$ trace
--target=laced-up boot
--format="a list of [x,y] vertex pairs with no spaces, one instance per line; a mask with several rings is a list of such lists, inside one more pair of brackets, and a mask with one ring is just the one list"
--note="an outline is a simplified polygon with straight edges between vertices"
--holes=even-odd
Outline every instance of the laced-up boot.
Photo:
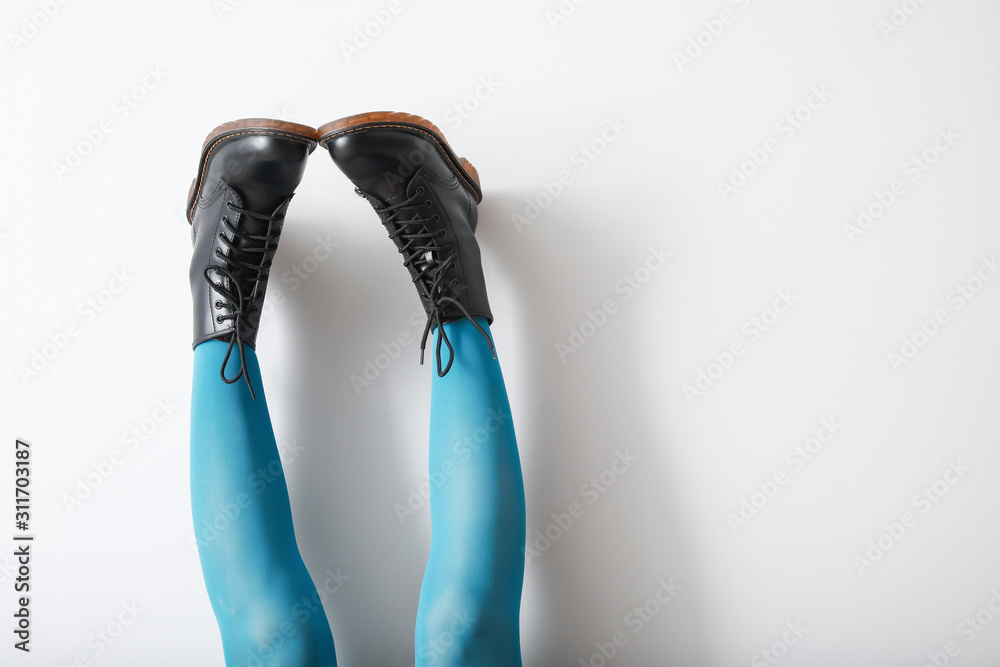
[[[194,307],[194,346],[211,339],[221,340],[230,344],[219,372],[223,382],[233,383],[244,377],[252,397],[256,398],[246,367],[244,346],[254,349],[271,264],[280,236],[287,207],[302,176],[308,156],[316,146],[317,130],[299,124],[267,119],[247,119],[226,123],[213,130],[204,143],[198,173],[189,192],[187,216],[191,224],[194,249],[189,275]],[[226,368],[234,349],[239,356],[241,370],[233,377],[226,376]]]
[[[462,318],[468,319],[483,336],[495,356],[492,339],[474,318],[481,317],[492,323],[493,319],[488,300],[478,244],[474,235],[477,224],[477,204],[483,199],[477,172],[469,160],[457,157],[435,125],[419,116],[392,112],[375,112],[348,117],[323,125],[318,131],[320,144],[328,149],[334,162],[356,186],[356,192],[371,204],[403,258],[427,315],[420,346],[422,363],[428,335],[437,327],[441,327],[436,349],[437,371],[440,376],[446,375],[454,360],[454,349],[441,325]],[[442,345],[448,348],[448,363],[442,361]]]

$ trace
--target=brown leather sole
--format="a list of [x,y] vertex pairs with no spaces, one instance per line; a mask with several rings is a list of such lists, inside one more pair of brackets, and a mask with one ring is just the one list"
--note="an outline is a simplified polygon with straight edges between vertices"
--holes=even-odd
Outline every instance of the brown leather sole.
[[378,127],[396,127],[419,132],[436,143],[444,155],[453,165],[461,179],[469,185],[475,194],[478,202],[482,202],[482,192],[477,169],[466,158],[457,156],[448,143],[440,129],[430,121],[418,116],[406,113],[381,111],[357,114],[326,123],[318,128],[319,142],[325,149],[331,140],[342,135]]
[[193,181],[189,190],[187,213],[188,221],[192,222],[193,212],[200,194],[207,162],[215,146],[220,142],[228,138],[245,134],[257,134],[281,136],[306,142],[309,146],[310,153],[315,149],[319,136],[316,129],[306,125],[273,119],[252,118],[232,121],[219,125],[209,133],[202,146],[202,154],[197,175]]

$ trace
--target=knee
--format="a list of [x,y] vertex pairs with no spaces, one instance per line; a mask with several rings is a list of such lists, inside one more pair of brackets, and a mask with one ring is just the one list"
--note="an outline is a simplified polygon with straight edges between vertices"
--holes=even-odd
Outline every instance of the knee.
[[227,664],[242,667],[266,667],[290,665],[334,665],[332,636],[324,616],[303,617],[281,612],[282,608],[271,605],[255,605],[238,615],[225,614],[219,618]]
[[[519,654],[518,605],[500,604],[486,596],[455,595],[442,597],[431,609],[421,609],[421,616],[417,631],[417,664],[432,667],[482,664],[482,656],[487,655],[497,656]],[[506,659],[494,664],[520,664]]]

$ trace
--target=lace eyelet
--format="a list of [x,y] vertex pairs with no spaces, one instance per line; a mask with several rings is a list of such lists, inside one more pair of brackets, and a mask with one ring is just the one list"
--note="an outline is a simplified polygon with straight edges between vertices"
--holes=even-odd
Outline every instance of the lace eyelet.
[[226,206],[231,209],[234,207],[234,202],[233,204],[232,200],[227,200]]
[[223,306],[223,304],[221,300],[216,300],[214,305],[216,306],[214,307],[221,309]]
[[455,286],[459,285],[459,280],[457,279],[453,279],[449,282],[451,286]]
[[444,247],[447,252],[451,252],[453,249],[452,245],[448,245]]
[[220,323],[220,325],[223,321],[223,319],[221,315],[220,315],[215,318],[217,323]]
[[225,237],[224,233],[220,232],[218,235],[221,240],[226,240],[226,235]]
[[220,249],[216,248],[218,249],[215,249],[215,255],[218,257],[223,258],[225,257],[222,253]]
[[416,194],[418,195],[423,193],[424,192],[424,188],[422,186],[418,186],[418,187],[415,193]]
[[437,214],[434,214],[432,217],[432,221],[438,221],[440,218],[441,217]]

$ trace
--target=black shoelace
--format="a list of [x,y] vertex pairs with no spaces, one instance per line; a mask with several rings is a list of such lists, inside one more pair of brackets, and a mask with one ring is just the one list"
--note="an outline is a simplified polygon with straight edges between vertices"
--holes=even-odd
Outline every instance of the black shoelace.
[[[417,201],[424,192],[424,187],[418,187],[412,196],[399,203],[374,208],[381,214],[387,214],[383,222],[389,229],[389,237],[395,240],[398,236],[403,242],[398,251],[404,255],[404,265],[409,269],[414,265],[419,269],[412,282],[424,285],[431,304],[420,345],[420,363],[423,364],[426,341],[433,327],[437,326],[440,331],[436,347],[437,374],[441,377],[446,376],[454,361],[454,350],[442,322],[442,309],[448,304],[455,306],[486,340],[495,359],[496,351],[491,337],[473,317],[459,300],[449,293],[449,288],[457,284],[458,280],[444,281],[447,270],[455,261],[455,255],[449,254],[443,259],[438,258],[440,253],[451,251],[450,247],[442,248],[435,243],[434,239],[445,235],[445,230],[430,232],[424,224],[438,220],[437,214],[429,218],[421,218],[418,209],[432,206],[432,201],[421,202]],[[449,358],[447,365],[442,365],[442,344],[448,348]],[[396,219],[403,210],[412,212],[413,217],[402,220]],[[357,190],[358,194],[367,199],[362,191]]]
[[[231,312],[227,315],[217,314],[216,322],[221,323],[231,319],[234,329],[220,371],[220,377],[226,384],[232,384],[244,377],[253,400],[256,398],[246,365],[242,327],[248,311],[256,294],[260,281],[267,278],[274,252],[277,246],[280,230],[265,234],[251,234],[239,231],[226,215],[221,219],[232,235],[231,239],[220,231],[219,238],[227,248],[227,253],[216,247],[215,255],[224,260],[225,266],[209,266],[204,271],[205,279],[222,298],[215,300],[215,308],[228,307]],[[262,222],[270,223],[283,218],[283,214],[272,216],[261,214],[236,206],[231,200],[226,205],[231,210]],[[238,348],[240,360],[240,371],[234,378],[227,378],[225,371],[234,348]],[[217,282],[211,278],[212,272],[221,278]],[[245,243],[241,248],[238,244],[241,240]],[[248,293],[244,295],[244,286],[248,288]]]

